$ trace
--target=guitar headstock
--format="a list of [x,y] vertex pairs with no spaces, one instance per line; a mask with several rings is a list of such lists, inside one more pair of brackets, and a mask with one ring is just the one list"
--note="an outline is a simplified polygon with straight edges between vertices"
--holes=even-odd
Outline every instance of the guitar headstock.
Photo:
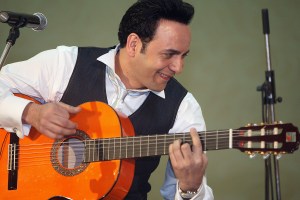
[[298,128],[294,126],[290,123],[278,123],[276,124],[247,125],[249,126],[239,128],[238,130],[233,133],[233,148],[236,148],[250,155],[257,154],[268,155],[272,154],[276,155],[288,153],[292,153],[298,149],[300,141],[300,137]]

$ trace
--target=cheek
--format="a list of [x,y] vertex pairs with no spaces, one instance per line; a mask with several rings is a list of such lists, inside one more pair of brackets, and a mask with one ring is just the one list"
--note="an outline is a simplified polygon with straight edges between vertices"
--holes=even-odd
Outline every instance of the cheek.
[[140,75],[147,76],[144,78],[148,77],[152,77],[156,75],[158,71],[162,70],[168,66],[168,61],[164,60],[163,60],[160,58],[152,56],[142,56],[139,58],[138,65],[136,65],[136,72]]

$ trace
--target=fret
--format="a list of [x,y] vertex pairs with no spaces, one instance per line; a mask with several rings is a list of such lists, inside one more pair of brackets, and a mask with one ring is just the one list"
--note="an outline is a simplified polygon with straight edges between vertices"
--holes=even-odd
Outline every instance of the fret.
[[135,151],[134,138],[132,138],[132,156],[134,159],[135,155]]
[[128,158],[127,148],[128,149],[127,147],[128,143],[127,139],[129,138],[127,136],[126,138],[126,154],[125,158]]
[[119,138],[119,158],[122,158],[122,141],[121,143],[122,139],[123,138]]
[[87,162],[86,159],[86,140],[84,140],[84,151],[83,158],[83,162]]
[[232,142],[233,130],[231,129],[229,129],[229,147],[231,150],[232,146]]
[[216,134],[216,150],[218,150],[218,147],[219,143],[218,145],[219,140],[218,142],[219,137],[218,139],[219,136],[218,135],[219,133],[217,129]]
[[98,161],[104,159],[100,156],[102,156],[102,152],[100,152],[104,150],[102,149],[101,148],[101,140],[97,139],[96,138],[96,142],[97,146],[96,144],[97,148],[96,146],[97,150],[97,159]]
[[146,148],[146,145],[148,145],[148,137],[144,136],[141,136],[140,139],[140,157],[148,156],[148,148]]
[[107,160],[110,160],[110,139],[111,138],[107,139],[108,143],[107,148]]
[[111,148],[110,150],[111,146],[110,142],[111,144],[111,139],[109,138],[105,139],[104,138],[105,144],[105,149],[104,147],[105,155],[104,153],[105,157],[105,160],[111,160],[112,159],[111,156]]
[[134,153],[134,137],[126,137],[126,145],[127,143],[126,148],[126,158],[133,158],[135,154]]
[[107,155],[106,157],[107,153],[107,147],[106,149],[107,143],[106,145],[107,142],[106,141],[108,140],[104,139],[102,141],[102,148],[103,152],[102,150],[102,156],[103,160],[107,160]]
[[153,135],[154,136],[148,136],[148,145],[149,149],[148,152],[148,156],[152,156],[157,155],[157,147],[156,149],[157,141],[156,139],[157,137]]
[[205,135],[204,140],[204,148],[203,148],[205,152],[207,149],[207,134],[206,133],[208,132],[204,131]]
[[90,162],[90,152],[89,139],[86,144],[87,146],[86,145],[87,150],[87,154],[86,157],[88,162]]
[[91,145],[90,149],[91,147],[92,160],[94,163],[95,159],[95,149],[96,151],[95,144],[95,140],[91,140]]
[[98,139],[97,140],[98,145],[97,143],[98,153],[98,159],[100,160],[104,160],[104,148],[103,144],[104,146],[103,141],[104,140]]
[[89,140],[88,139],[85,143],[85,147],[86,151],[84,152],[86,152],[85,157],[85,161],[87,162],[91,162],[91,143],[90,145],[91,141]]
[[97,140],[91,140],[91,144],[92,144],[91,148],[92,152],[92,160],[93,162],[98,161],[97,158],[97,149],[96,144],[97,146],[96,141]]
[[95,161],[95,140],[93,140],[93,150],[92,148],[93,154],[92,152],[93,156],[93,161]]
[[100,145],[100,140],[97,140],[97,159],[100,160],[101,160],[100,157],[100,147],[99,143]]
[[102,160],[101,156],[100,151],[101,153],[101,147],[99,150],[100,144],[100,140],[99,139],[95,139],[95,147],[96,149],[95,150],[96,154],[95,158],[98,162],[101,158]]
[[147,156],[149,156],[149,136],[150,138],[149,134],[148,136],[147,139],[148,137],[147,148]]
[[102,159],[105,160],[105,139],[103,139],[102,142]]
[[141,153],[141,141],[140,137],[137,137],[137,136],[133,138],[133,148],[134,152],[133,156],[134,155],[133,157],[140,157]]
[[140,137],[140,158],[142,155],[142,137]]
[[118,153],[120,154],[118,147],[119,148],[121,147],[116,143],[119,138],[110,138],[108,143],[108,157],[106,157],[110,160],[113,160],[118,158],[121,156],[116,154],[118,154]]
[[233,133],[232,131],[230,135],[230,129],[228,130],[224,130],[220,132],[222,137],[219,138],[219,149],[227,149],[231,146],[229,145],[233,145],[232,135]]
[[121,138],[121,158],[127,158],[127,137],[123,137],[125,138]]
[[91,161],[91,147],[90,140],[88,140],[88,159],[90,163]]
[[114,137],[113,142],[113,156],[114,160],[116,157],[115,152],[116,154],[116,140]]
[[156,137],[155,144],[155,155],[157,155],[157,145],[158,135],[154,136]]

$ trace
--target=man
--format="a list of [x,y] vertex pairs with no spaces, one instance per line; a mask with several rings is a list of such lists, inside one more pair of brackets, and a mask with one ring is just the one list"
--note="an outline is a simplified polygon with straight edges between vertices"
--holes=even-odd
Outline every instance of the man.
[[[166,199],[213,199],[212,190],[207,186],[204,175],[207,164],[207,157],[203,153],[201,143],[196,131],[204,130],[205,126],[200,107],[193,96],[174,79],[175,75],[182,72],[185,58],[189,52],[191,33],[188,25],[193,17],[194,11],[192,6],[179,0],[139,0],[127,10],[121,21],[118,34],[120,44],[112,48],[85,48],[60,46],[55,49],[43,52],[26,61],[8,65],[3,68],[0,75],[0,124],[7,131],[16,132],[19,137],[30,134],[29,131],[31,126],[35,127],[39,132],[50,138],[59,139],[75,133],[77,125],[69,119],[71,115],[80,114],[79,104],[89,101],[102,101],[110,105],[116,110],[125,114],[130,118],[137,134],[172,133],[190,131],[193,145],[184,144],[179,140],[174,141],[169,147],[170,161],[167,166],[165,182],[161,190],[162,196]],[[136,167],[133,182],[126,199],[146,199],[151,187],[147,180],[159,164],[159,157],[136,159]],[[12,93],[21,93],[32,96],[47,103],[41,105],[12,95]]]

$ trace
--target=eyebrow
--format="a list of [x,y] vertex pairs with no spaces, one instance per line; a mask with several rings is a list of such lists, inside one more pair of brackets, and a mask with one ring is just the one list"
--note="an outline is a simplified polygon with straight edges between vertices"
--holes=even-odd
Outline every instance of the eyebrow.
[[[164,51],[166,52],[178,55],[182,53],[181,52],[177,50],[173,49],[168,49]],[[184,53],[182,54],[185,55],[186,55],[191,51],[189,50]]]

